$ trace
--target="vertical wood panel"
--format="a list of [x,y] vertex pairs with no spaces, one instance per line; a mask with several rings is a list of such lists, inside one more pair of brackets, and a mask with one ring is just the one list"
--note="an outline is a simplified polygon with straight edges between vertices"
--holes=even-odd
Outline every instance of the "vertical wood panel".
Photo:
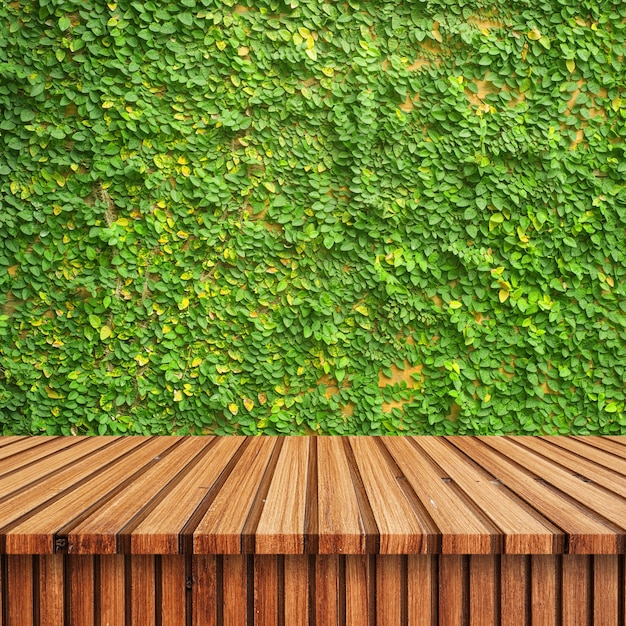
[[183,626],[186,622],[186,588],[185,555],[161,555],[161,608],[157,607],[157,611],[161,611],[162,626]]
[[133,555],[131,559],[131,595],[130,599],[131,607],[131,622],[132,626],[155,626],[155,605],[156,601],[155,592],[156,587],[155,576],[155,557],[152,555]]
[[69,613],[71,626],[80,626],[94,624],[94,557],[90,555],[75,555],[67,560],[69,572],[67,584],[69,584]]
[[29,555],[8,555],[7,560],[7,582],[8,626],[33,626],[33,557]]
[[346,565],[346,626],[365,626],[370,623],[370,616],[374,607],[375,598],[371,597],[370,588],[370,579],[376,572],[371,570],[370,566],[371,560],[370,555],[349,555],[345,557]]
[[192,558],[193,576],[192,607],[193,618],[192,622],[193,626],[216,626],[217,585],[216,568],[216,557],[213,555],[194,555]]
[[256,555],[254,559],[254,604],[255,624],[259,626],[274,626],[278,624],[278,566],[277,562],[279,557],[275,555]]
[[496,563],[497,557],[493,555],[470,555],[470,587],[469,592],[470,626],[495,626],[497,614],[497,602],[496,593],[498,582],[496,578]]
[[117,626],[125,623],[125,607],[126,603],[125,580],[125,559],[124,555],[101,555],[99,564],[100,570],[99,574],[100,582],[100,620],[101,626]]
[[402,618],[403,587],[402,582],[402,565],[403,557],[398,555],[377,555],[376,560],[376,606],[377,624],[383,624],[387,626],[401,626]]
[[528,560],[525,555],[501,555],[501,624],[511,624],[516,623],[524,626],[529,624],[530,616],[527,611],[527,587],[529,583]]
[[556,587],[557,583],[556,570],[558,557],[550,555],[535,555],[531,557],[532,561],[531,570],[531,581],[532,615],[531,620],[532,626],[557,626],[557,591]]
[[593,558],[593,615],[595,623],[604,626],[618,626],[619,622],[619,596],[618,555],[595,555]]
[[247,555],[223,555],[223,626],[246,626],[247,622],[247,603],[252,600],[247,597]]
[[285,626],[308,626],[309,620],[309,603],[308,557],[303,555],[286,555],[284,558],[284,596]]
[[339,594],[339,565],[338,561],[339,557],[335,555],[319,555],[316,560],[315,603],[316,626],[339,626],[338,608]]
[[429,555],[408,555],[408,626],[434,626],[437,615],[437,576],[436,569],[437,556]]
[[64,622],[64,555],[43,555],[39,556],[39,626],[63,626]]
[[563,555],[562,576],[562,621],[569,626],[587,626],[591,601],[590,594],[590,576],[589,565],[591,557],[587,555],[569,555]]
[[439,596],[438,600],[439,626],[459,626],[464,624],[464,613],[465,609],[464,602],[465,571],[466,565],[464,557],[460,555],[442,555],[439,561]]
[[0,626],[5,626],[4,613],[4,600],[3,598],[6,590],[5,571],[5,562],[6,556],[0,553]]

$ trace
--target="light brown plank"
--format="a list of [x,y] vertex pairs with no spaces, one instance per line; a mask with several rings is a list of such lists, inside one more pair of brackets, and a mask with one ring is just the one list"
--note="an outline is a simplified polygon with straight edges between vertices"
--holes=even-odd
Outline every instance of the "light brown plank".
[[81,440],[68,437],[29,437],[17,441],[11,445],[5,445],[0,448],[0,476],[16,470],[26,464],[37,461],[54,452],[70,446],[76,445]]
[[593,446],[622,458],[626,458],[626,447],[624,443],[626,439],[622,436],[615,438],[604,436],[572,436],[571,438],[585,443],[585,444]]
[[99,557],[100,597],[100,622],[102,626],[115,626],[125,624],[126,589],[125,580],[125,559],[124,555],[103,555]]
[[496,562],[499,557],[494,555],[469,555],[469,594],[470,626],[499,626],[496,621],[498,614],[497,603],[500,599],[496,597],[497,584],[496,577]]
[[[477,439],[461,438],[455,440],[455,444],[497,478],[512,491],[525,500],[558,527],[563,529],[569,536],[569,550],[573,552],[583,552],[592,550],[599,553],[616,552],[619,537],[615,531],[596,519],[584,514],[579,507],[557,493],[530,470],[520,468]],[[560,538],[559,543],[555,545],[554,552],[562,552],[565,548]]]
[[33,607],[34,598],[33,579],[33,555],[9,555],[7,559],[7,615],[7,626],[33,626],[34,622]]
[[594,555],[593,560],[593,613],[594,623],[604,626],[619,626],[619,605],[620,591],[619,586],[618,555]]
[[216,557],[213,555],[193,555],[192,560],[193,579],[192,594],[192,622],[193,626],[216,626],[217,588],[216,565]]
[[39,561],[39,594],[40,626],[62,626],[64,619],[64,591],[65,587],[63,555],[42,555],[38,557]]
[[518,624],[522,626],[527,626],[530,622],[530,615],[527,611],[527,604],[526,599],[529,582],[529,558],[524,555],[501,555],[501,618],[502,624]]
[[161,611],[162,626],[183,626],[186,622],[186,588],[185,555],[164,555],[160,557],[161,561],[161,607],[156,609]]
[[588,437],[582,440],[571,437],[561,436],[541,437],[542,440],[565,449],[589,461],[614,471],[626,477],[626,459],[606,451],[593,445],[590,440],[595,441],[599,439],[596,437]]
[[319,554],[356,554],[365,552],[365,529],[361,517],[357,498],[350,474],[350,470],[341,439],[332,437],[319,437],[318,442],[318,510]]
[[433,555],[408,555],[408,626],[434,626],[434,621],[437,614],[438,592],[438,581],[436,571],[436,563],[440,557]]
[[284,442],[255,534],[255,549],[258,554],[298,554],[304,552],[304,531],[306,508],[309,443],[306,438],[296,437],[286,437]]
[[[205,443],[201,438],[185,438],[169,453],[160,455],[160,459],[139,475],[118,494],[99,507],[79,523],[73,525],[69,531],[61,530],[63,534],[67,533],[69,551],[74,554],[114,554],[117,550],[118,536],[137,514],[163,491],[167,489],[167,483],[176,478],[179,473],[202,449]],[[137,467],[130,466],[129,470],[136,471]]]
[[531,626],[558,626],[557,617],[559,609],[557,605],[557,560],[561,560],[561,555],[532,555],[531,560]]
[[346,626],[366,626],[371,622],[370,617],[374,609],[374,599],[371,592],[373,584],[376,580],[376,566],[375,557],[371,555],[347,555],[345,559],[346,583]]
[[254,560],[254,608],[255,624],[271,625],[278,624],[279,616],[278,589],[278,565],[277,560],[279,557],[273,554],[266,554],[262,555],[255,555]]
[[285,555],[284,560],[284,597],[285,625],[302,626],[308,626],[309,600],[308,557],[303,555]]
[[344,626],[340,623],[339,616],[339,557],[335,555],[319,555],[316,559],[315,603],[316,626]]
[[376,555],[376,606],[377,624],[384,624],[388,626],[402,626],[403,618],[402,609],[404,598],[403,599],[402,562],[404,557],[399,555]]
[[130,533],[131,552],[141,554],[174,554],[179,552],[179,535],[206,495],[213,487],[225,467],[244,441],[245,437],[219,437],[212,445],[208,453],[199,458],[185,478],[169,492],[165,497]]
[[[254,626],[248,623],[247,616],[247,610],[248,602],[253,599],[248,597],[247,588],[248,566],[247,568],[248,555],[223,555],[223,626]],[[253,575],[252,571],[248,575]]]
[[[139,437],[122,438],[109,447],[103,450],[98,450],[82,461],[59,471],[53,476],[35,483],[30,487],[7,499],[0,507],[0,527],[5,529],[15,523],[20,517],[28,515],[32,516],[32,511],[46,503],[50,503],[66,490],[71,490],[78,482],[90,477],[96,477],[106,464],[123,459],[141,444],[146,443],[147,439]],[[27,545],[24,553],[53,553],[52,537],[46,537],[46,547],[40,550],[29,549]],[[61,524],[68,520],[66,516],[61,520]]]
[[445,554],[485,554],[494,551],[497,545],[496,536],[500,534],[496,527],[488,524],[476,514],[472,507],[456,493],[451,483],[444,481],[444,474],[406,439],[401,437],[385,437],[384,442],[404,475],[438,528],[441,536],[441,551]]
[[[411,438],[415,443],[430,456],[459,487],[505,535],[505,553],[551,553],[554,549],[555,537],[559,532],[548,521],[542,519],[534,512],[517,501],[504,486],[496,482],[485,472],[474,467],[468,459],[444,439],[428,436]],[[451,437],[449,441],[457,443],[464,438]]]
[[155,592],[156,588],[155,571],[155,557],[150,555],[133,555],[130,560],[131,592],[130,602],[131,604],[131,626],[155,626],[156,622],[156,601]]
[[194,553],[209,553],[236,554],[242,552],[242,533],[276,442],[275,436],[266,438],[253,438],[229,476],[194,532]]
[[439,626],[458,626],[464,623],[464,613],[468,610],[466,582],[466,557],[459,555],[442,555],[439,560],[439,589],[438,604]]
[[68,566],[69,572],[66,584],[69,585],[69,608],[70,624],[75,625],[90,624],[94,624],[95,607],[94,568],[94,557],[90,555],[77,555],[68,560]]
[[427,551],[428,544],[426,538],[431,531],[417,515],[396,479],[393,471],[373,439],[362,437],[350,437],[349,441],[354,453],[358,467],[380,534],[380,554],[411,554]]
[[587,555],[575,555],[567,554],[562,557],[562,623],[571,626],[588,626],[590,616],[589,612],[591,607],[590,586],[590,574],[591,557]]

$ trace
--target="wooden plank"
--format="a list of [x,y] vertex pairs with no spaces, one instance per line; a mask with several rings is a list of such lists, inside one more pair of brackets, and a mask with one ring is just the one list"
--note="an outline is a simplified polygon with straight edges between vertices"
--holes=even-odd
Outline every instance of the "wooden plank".
[[464,623],[464,617],[468,609],[467,603],[466,574],[467,565],[465,556],[459,555],[442,555],[439,560],[439,587],[438,608],[439,626],[458,626]]
[[619,571],[619,555],[593,555],[593,615],[594,623],[604,626],[620,626],[620,613],[619,604],[620,594]]
[[71,557],[68,561],[68,579],[66,583],[69,587],[69,604],[68,608],[69,612],[70,624],[83,625],[93,624],[95,615],[95,595],[96,591],[94,585],[94,557],[90,555],[77,555]]
[[505,535],[505,553],[550,553],[554,551],[555,537],[560,534],[548,521],[541,518],[531,509],[524,506],[502,485],[485,472],[477,468],[449,442],[459,443],[462,438],[450,437],[450,442],[432,436],[410,438],[413,442],[426,452],[459,487]]
[[[107,464],[123,458],[140,445],[147,442],[144,438],[127,437],[119,439],[111,446],[104,449],[97,450],[82,461],[60,470],[53,476],[35,483],[30,487],[6,499],[0,507],[0,528],[5,531],[21,517],[33,514],[47,503],[52,502],[66,491],[71,491],[72,487],[89,477],[97,476]],[[49,550],[33,550],[29,553],[38,553],[53,552]]]
[[118,536],[129,523],[162,492],[167,492],[168,483],[177,478],[180,472],[202,449],[206,444],[202,438],[184,438],[170,453],[159,455],[158,460],[127,485],[124,490],[85,517],[79,522],[66,525],[59,532],[67,535],[69,551],[74,554],[114,554],[118,549]]
[[130,573],[131,583],[130,588],[131,622],[131,626],[156,626],[156,584],[155,557],[151,555],[133,555],[130,560]]
[[303,555],[285,555],[284,560],[284,625],[297,626],[309,626],[309,591],[308,568],[308,557]]
[[[593,551],[599,553],[616,552],[619,537],[615,530],[590,515],[586,515],[576,504],[561,496],[542,481],[531,470],[518,467],[479,440],[472,438],[459,438],[454,440],[456,445],[516,494],[527,502],[553,523],[568,534],[570,552]],[[563,540],[554,546],[554,552],[562,552],[565,548]]]
[[403,626],[403,602],[407,601],[404,596],[403,573],[403,555],[376,555],[376,608],[377,624],[383,624],[387,626]]
[[557,595],[557,583],[561,584],[557,579],[557,563],[561,560],[561,555],[532,555],[531,560],[531,626],[557,626],[560,622],[560,606],[556,605],[559,598],[560,588]]
[[345,559],[346,583],[346,626],[366,626],[372,622],[372,617],[375,617],[375,600],[371,585],[376,582],[376,557],[371,555],[347,555]]
[[469,620],[470,626],[497,626],[499,597],[497,595],[499,582],[496,578],[496,563],[500,556],[492,555],[469,555],[469,562]]
[[435,621],[437,617],[438,589],[438,578],[436,570],[437,562],[440,557],[433,555],[408,555],[408,579],[407,583],[408,593],[408,626],[435,626]]
[[384,437],[384,442],[399,467],[439,530],[441,537],[441,552],[445,554],[486,554],[494,551],[499,543],[496,539],[500,534],[497,528],[479,517],[473,508],[455,491],[453,483],[444,481],[445,476],[443,472],[429,461],[427,457],[406,439],[401,437]]
[[264,625],[273,625],[278,624],[279,616],[279,593],[278,570],[278,556],[271,554],[265,554],[263,555],[255,555],[254,560],[254,614],[255,624]]
[[343,626],[340,621],[339,616],[339,557],[336,555],[319,555],[316,559],[315,586],[315,622],[316,626]]
[[304,552],[304,540],[306,508],[309,443],[307,439],[299,437],[285,437],[283,445],[260,519],[255,534],[255,551],[260,554],[296,554]]
[[126,592],[126,582],[125,559],[124,555],[101,555],[99,559],[99,585],[100,601],[99,605],[101,626],[117,626],[125,623]]
[[589,437],[582,440],[571,437],[559,436],[541,437],[542,441],[543,440],[572,452],[581,457],[602,467],[607,468],[626,477],[626,459],[606,451],[593,445],[590,440],[596,440],[599,438]]
[[131,552],[139,554],[174,554],[180,552],[179,536],[188,521],[209,492],[213,487],[230,460],[244,442],[244,437],[219,437],[212,443],[209,452],[198,459],[183,481],[170,490],[152,511],[130,531]]
[[524,626],[530,624],[530,614],[527,609],[527,595],[530,591],[529,586],[530,580],[529,557],[522,555],[501,555],[501,593],[500,597],[501,609],[501,624],[517,624]]
[[223,603],[223,626],[254,626],[248,623],[247,615],[248,603],[253,598],[248,598],[248,566],[247,568],[248,557],[244,555],[233,554],[223,556],[223,589],[222,593]]
[[217,626],[216,618],[217,614],[217,586],[216,563],[216,556],[212,555],[193,555],[192,560],[193,581],[192,592],[192,622],[193,626]]
[[[82,441],[82,438],[62,437],[29,437],[16,440],[12,445],[4,445],[0,447],[0,477],[28,463],[31,463],[66,447],[73,446]],[[5,438],[1,438],[3,442]]]
[[8,605],[6,609],[7,626],[34,626],[34,618],[33,555],[9,555],[7,559],[7,593],[5,597]]
[[320,437],[317,443],[318,458],[317,462],[318,472],[318,516],[319,554],[356,554],[365,552],[365,527],[360,513],[359,506],[349,467],[340,438],[328,437]]
[[39,626],[61,626],[64,621],[64,600],[65,594],[64,559],[63,555],[42,555],[37,557],[39,562]]
[[562,623],[571,626],[588,626],[592,617],[590,610],[592,604],[590,578],[590,565],[591,557],[587,555],[575,555],[567,554],[562,556]]
[[186,597],[187,591],[186,586],[185,555],[165,555],[161,557],[161,606],[156,609],[161,612],[161,626],[183,626],[186,622]]
[[585,444],[593,446],[622,458],[626,458],[626,447],[624,444],[624,437],[622,436],[615,438],[604,436],[572,436],[571,438],[585,443]]
[[379,553],[384,554],[411,554],[427,551],[428,545],[427,536],[431,534],[431,528],[418,518],[416,513],[396,479],[393,471],[373,439],[361,437],[350,437],[349,439],[379,532]]

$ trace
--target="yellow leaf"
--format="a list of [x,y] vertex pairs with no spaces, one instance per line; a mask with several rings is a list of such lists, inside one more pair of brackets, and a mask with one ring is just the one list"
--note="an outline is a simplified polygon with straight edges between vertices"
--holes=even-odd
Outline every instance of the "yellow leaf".
[[106,325],[101,327],[100,332],[100,339],[103,341],[107,339],[112,336],[112,329]]
[[190,168],[186,165],[181,168],[181,170],[182,174],[186,177],[190,176],[191,172]]
[[450,301],[449,306],[453,309],[458,309],[462,307],[462,303],[459,301]]
[[260,392],[257,397],[261,405],[264,405],[267,401],[267,394],[264,392]]
[[566,62],[566,66],[569,72],[572,73],[575,71],[576,67],[575,61],[572,59],[568,59]]
[[276,192],[276,188],[273,182],[264,182],[263,184],[266,189],[272,193],[274,193]]
[[532,29],[534,30],[528,32],[527,35],[528,38],[533,41],[536,41],[540,39],[542,35],[538,29]]
[[197,357],[192,360],[191,365],[192,368],[198,367],[202,362],[202,358],[198,357]]
[[443,41],[442,35],[441,34],[439,30],[433,30],[432,33],[433,37],[437,42],[442,43]]
[[314,48],[312,49],[307,48],[305,51],[308,57],[314,61],[318,60],[317,59],[317,53],[315,49]]
[[452,369],[458,374],[460,374],[460,367],[456,361],[455,360],[452,364]]
[[330,67],[323,67],[322,69],[322,73],[326,75],[328,77],[332,77],[334,74],[334,69]]
[[175,390],[174,393],[174,401],[178,402],[182,401],[183,397],[183,394],[181,390]]
[[103,101],[102,108],[105,109],[113,108],[114,104],[112,101],[105,101],[104,103]]
[[251,411],[254,406],[254,403],[251,399],[246,397],[245,399],[244,397],[243,403],[247,411]]
[[226,47],[227,45],[225,41],[217,41],[216,43],[216,47],[221,51],[223,51]]
[[355,310],[365,316],[369,316],[369,310],[366,306],[362,304],[355,307]]
[[182,155],[178,157],[177,162],[180,165],[187,165],[189,162],[187,158],[184,156]]
[[63,397],[58,393],[50,387],[46,386],[45,388],[46,394],[49,398],[54,399],[59,399]]
[[184,310],[188,308],[189,304],[189,298],[187,297],[183,297],[182,301],[179,304],[178,302],[178,306],[179,310]]
[[503,303],[509,298],[510,292],[507,290],[501,289],[499,292],[499,300],[502,304]]
[[491,394],[490,393],[486,393],[483,399],[483,400],[485,403],[489,402],[491,398]]
[[233,403],[230,403],[228,406],[229,411],[234,415],[237,415],[239,410],[237,404]]

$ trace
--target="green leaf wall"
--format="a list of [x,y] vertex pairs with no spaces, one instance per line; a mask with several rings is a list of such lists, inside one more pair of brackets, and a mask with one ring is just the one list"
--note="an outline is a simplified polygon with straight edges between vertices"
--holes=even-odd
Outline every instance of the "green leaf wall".
[[83,2],[78,0],[17,0],[0,6],[0,421],[2,434],[110,434],[119,433],[366,434],[625,433],[626,227],[626,5],[622,2],[580,0],[332,2],[305,0]]

